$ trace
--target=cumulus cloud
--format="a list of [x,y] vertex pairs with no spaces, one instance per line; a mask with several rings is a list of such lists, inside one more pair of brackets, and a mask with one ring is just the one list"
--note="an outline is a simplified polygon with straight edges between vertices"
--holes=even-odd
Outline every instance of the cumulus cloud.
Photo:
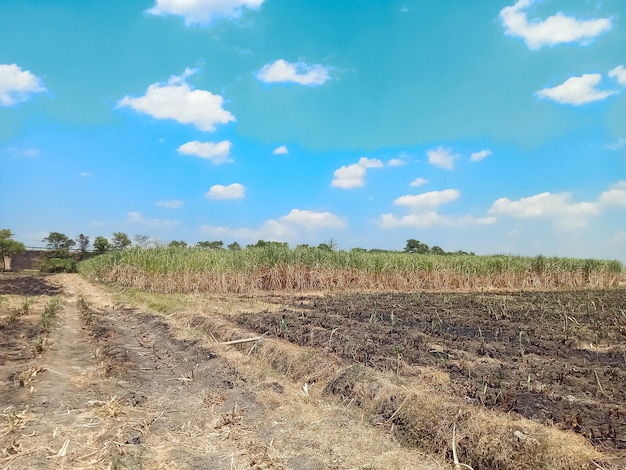
[[452,170],[454,167],[454,160],[459,157],[459,154],[453,154],[451,149],[441,146],[436,149],[430,150],[427,151],[428,160],[430,164],[446,169]]
[[276,155],[286,155],[289,153],[287,147],[283,145],[284,146],[280,146],[275,149],[274,148],[273,154]]
[[512,37],[521,38],[530,50],[536,50],[546,46],[555,46],[560,44],[575,43],[582,45],[588,45],[596,38],[612,29],[611,19],[605,18],[582,20],[567,16],[560,12],[543,20],[529,20],[526,11],[536,0],[518,0],[514,5],[503,8],[500,13],[500,18],[505,29],[505,34]]
[[626,86],[626,68],[624,68],[621,64],[610,71],[609,70],[608,76],[616,80],[620,85],[625,86]]
[[240,17],[244,8],[248,8],[254,10],[259,9],[264,0],[156,0],[156,4],[145,12],[149,14],[157,16],[166,16],[173,15],[183,17],[186,25],[189,26],[193,25],[208,26],[215,20],[220,18],[229,19],[235,19]]
[[441,191],[433,191],[415,195],[405,195],[398,198],[393,201],[393,205],[406,206],[413,212],[434,209],[443,204],[456,200],[460,197],[460,192],[455,189],[448,189]]
[[409,186],[414,187],[418,187],[428,183],[429,182],[427,179],[420,177],[419,177],[415,179],[409,184]]
[[561,193],[553,194],[549,192],[545,192],[533,196],[522,198],[516,201],[513,201],[507,198],[501,198],[495,201],[488,212],[493,215],[507,215],[516,218],[546,218],[553,219],[556,225],[563,229],[575,229],[583,227],[587,225],[587,217],[599,213],[600,207],[598,203],[592,202],[581,202],[577,203],[571,201],[571,194],[565,192]]
[[186,155],[191,155],[211,160],[214,164],[218,164],[233,161],[229,159],[229,155],[231,146],[231,142],[229,140],[218,142],[206,142],[194,141],[188,142],[182,145],[177,149],[178,153]]
[[330,77],[326,68],[319,64],[311,65],[302,62],[290,63],[282,59],[279,59],[271,63],[264,65],[260,71],[256,74],[257,79],[266,83],[294,83],[302,85],[321,85],[327,81]]
[[480,150],[482,151],[472,153],[470,157],[470,161],[475,162],[476,162],[480,161],[489,156],[492,155],[492,151],[484,149],[486,150]]
[[223,109],[224,98],[205,90],[194,90],[185,80],[195,72],[193,69],[186,69],[182,76],[172,76],[167,83],[156,83],[149,86],[144,96],[138,97],[126,96],[116,103],[118,108],[129,107],[138,112],[147,114],[157,119],[172,119],[184,124],[191,124],[203,131],[210,132],[214,131],[217,124],[225,124],[235,120],[234,116],[229,112]]
[[299,209],[292,209],[288,214],[277,219],[268,219],[259,228],[234,228],[219,226],[204,226],[200,228],[204,234],[217,237],[229,237],[252,241],[263,239],[286,241],[293,241],[311,233],[331,229],[335,230],[345,228],[347,224],[343,218],[329,212],[322,212]]
[[245,188],[242,184],[236,183],[227,186],[221,185],[213,185],[210,189],[205,195],[210,199],[220,200],[233,199],[241,199],[245,197]]
[[184,203],[182,200],[163,200],[161,201],[157,201],[156,204],[158,206],[169,209],[177,209],[183,207]]
[[23,70],[15,64],[0,64],[0,106],[9,107],[29,100],[35,94],[45,92],[46,89],[41,79],[36,76],[29,71]]
[[389,213],[381,216],[379,224],[381,228],[388,229],[403,227],[420,227],[445,226],[450,226],[487,225],[493,224],[497,221],[495,217],[490,217],[478,218],[470,216],[454,217],[442,215],[434,211],[429,211],[417,214],[411,214],[399,217]]
[[580,105],[596,101],[602,100],[618,92],[614,90],[599,90],[595,87],[600,83],[602,76],[599,74],[585,74],[579,77],[572,77],[568,79],[562,84],[552,88],[546,88],[537,92],[536,95],[539,99],[548,99],[563,104],[567,104]]
[[380,217],[379,224],[384,229],[403,227],[457,226],[478,225],[492,224],[496,222],[496,218],[492,216],[483,218],[477,218],[469,215],[463,216],[448,216],[438,213],[437,210],[440,206],[456,200],[460,198],[460,192],[455,189],[447,189],[442,191],[433,191],[415,195],[406,195],[399,197],[393,201],[394,205],[406,207],[410,213],[400,217],[390,213],[384,214]]
[[405,159],[397,158],[393,158],[388,161],[388,166],[393,167],[399,166],[403,166],[407,164],[407,162]]
[[346,226],[345,220],[329,212],[319,212],[307,210],[293,209],[290,213],[280,218],[279,220],[286,223],[296,225],[304,228],[308,230],[314,230],[322,228],[342,228]]
[[172,228],[177,226],[181,223],[178,221],[167,220],[157,219],[148,219],[144,217],[142,213],[136,212],[129,212],[127,216],[129,222],[149,227],[158,228]]
[[345,189],[350,189],[364,186],[364,179],[369,168],[382,168],[384,165],[381,160],[362,157],[357,163],[341,167],[334,172],[334,177],[331,183],[332,187],[337,187]]
[[599,198],[599,203],[605,206],[615,206],[626,207],[626,180],[622,180],[610,186],[610,188],[606,191],[602,192]]

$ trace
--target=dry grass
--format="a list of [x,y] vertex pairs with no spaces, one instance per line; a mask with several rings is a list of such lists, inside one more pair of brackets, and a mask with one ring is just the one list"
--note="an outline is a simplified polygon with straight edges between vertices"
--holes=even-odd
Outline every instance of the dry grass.
[[[418,459],[426,469],[429,461],[433,468],[445,468],[444,462],[452,462],[454,429],[459,462],[474,468],[527,469],[573,469],[596,468],[594,462],[602,460],[603,455],[592,447],[583,436],[539,424],[524,418],[472,405],[452,397],[448,374],[439,370],[403,365],[403,375],[377,372],[364,366],[346,366],[338,359],[322,351],[298,346],[278,340],[265,337],[258,341],[222,346],[221,353],[230,359],[258,388],[269,408],[274,409],[277,422],[284,423],[285,433],[293,439],[304,428],[316,422],[316,445],[345,456],[367,452],[362,446],[372,446],[376,436],[383,436],[395,443],[391,447],[377,448],[371,468],[407,468],[407,458]],[[236,313],[224,297],[217,307],[223,314],[199,315],[197,307],[208,304],[210,296],[189,296],[191,311],[185,308],[182,295],[176,300],[177,312],[169,318],[181,329],[206,340],[208,347],[215,349],[219,343],[253,336],[228,322],[228,316]],[[352,436],[349,449],[344,446],[354,420],[360,421],[359,436]],[[280,304],[265,304],[261,295],[255,299],[255,305],[280,310]],[[311,442],[295,441],[289,449],[310,447]],[[244,298],[240,304],[242,311],[250,311]],[[153,295],[139,294],[145,301]]]

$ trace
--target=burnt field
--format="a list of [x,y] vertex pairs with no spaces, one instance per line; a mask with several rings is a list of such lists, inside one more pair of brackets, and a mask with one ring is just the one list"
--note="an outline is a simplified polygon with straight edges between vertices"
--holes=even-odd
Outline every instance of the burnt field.
[[626,448],[626,292],[621,289],[537,292],[370,294],[356,293],[321,296],[276,297],[275,301],[288,307],[279,312],[238,315],[237,321],[241,326],[288,340],[293,343],[327,351],[348,360],[379,370],[389,370],[401,375],[419,375],[422,367],[435,368],[449,376],[449,387],[453,394],[477,406],[518,414],[538,422],[582,434],[596,446],[612,453],[622,454]]

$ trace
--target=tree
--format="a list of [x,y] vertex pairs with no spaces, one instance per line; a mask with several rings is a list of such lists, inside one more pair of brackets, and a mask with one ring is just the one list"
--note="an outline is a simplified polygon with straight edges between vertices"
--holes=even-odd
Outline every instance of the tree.
[[425,254],[429,254],[430,250],[429,246],[425,243],[414,239],[409,239],[406,243],[404,250],[404,252],[408,253]]
[[3,263],[2,265],[4,269],[10,270],[11,258],[14,255],[22,253],[25,251],[25,247],[23,243],[13,240],[12,238],[14,234],[8,229],[0,229],[0,257]]
[[90,242],[89,237],[81,233],[78,238],[78,244],[80,252],[80,260],[84,259],[87,252],[87,247],[89,246]]
[[98,236],[94,241],[93,246],[96,254],[103,254],[110,250],[110,245],[108,239],[104,237],[100,236]]
[[127,234],[122,232],[114,232],[112,242],[111,244],[113,249],[122,250],[132,245],[132,243]]
[[150,246],[150,237],[147,235],[140,234],[136,234],[134,237],[134,241],[136,246],[138,246],[142,248],[146,248]]
[[187,243],[184,241],[180,241],[172,240],[168,245],[168,247],[174,247],[183,248],[187,247]]
[[431,246],[430,252],[433,254],[438,255],[442,255],[446,254],[445,250],[444,250],[440,247],[436,245],[432,247]]
[[232,251],[237,251],[242,249],[239,243],[235,241],[227,246],[228,249]]
[[57,232],[50,232],[49,236],[41,240],[47,243],[47,247],[53,250],[68,250],[74,246],[76,242],[68,237],[64,234]]
[[47,242],[47,246],[50,250],[42,259],[40,267],[40,272],[76,272],[77,266],[76,260],[71,255],[70,250],[77,242],[63,234],[58,232],[50,232],[50,234],[41,241]]
[[223,241],[201,241],[196,244],[196,246],[207,249],[223,249]]

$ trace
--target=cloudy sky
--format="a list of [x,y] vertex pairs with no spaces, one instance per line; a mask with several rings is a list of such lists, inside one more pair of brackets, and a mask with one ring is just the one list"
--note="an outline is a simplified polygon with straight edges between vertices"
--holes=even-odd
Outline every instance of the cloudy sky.
[[10,228],[28,246],[37,246],[50,231],[108,237],[117,231],[169,240],[253,243],[260,239],[315,244],[334,240],[339,247],[402,249],[410,237],[452,251],[611,258],[626,261],[626,3],[622,0],[365,0],[83,0],[2,0],[0,22],[0,228]]

